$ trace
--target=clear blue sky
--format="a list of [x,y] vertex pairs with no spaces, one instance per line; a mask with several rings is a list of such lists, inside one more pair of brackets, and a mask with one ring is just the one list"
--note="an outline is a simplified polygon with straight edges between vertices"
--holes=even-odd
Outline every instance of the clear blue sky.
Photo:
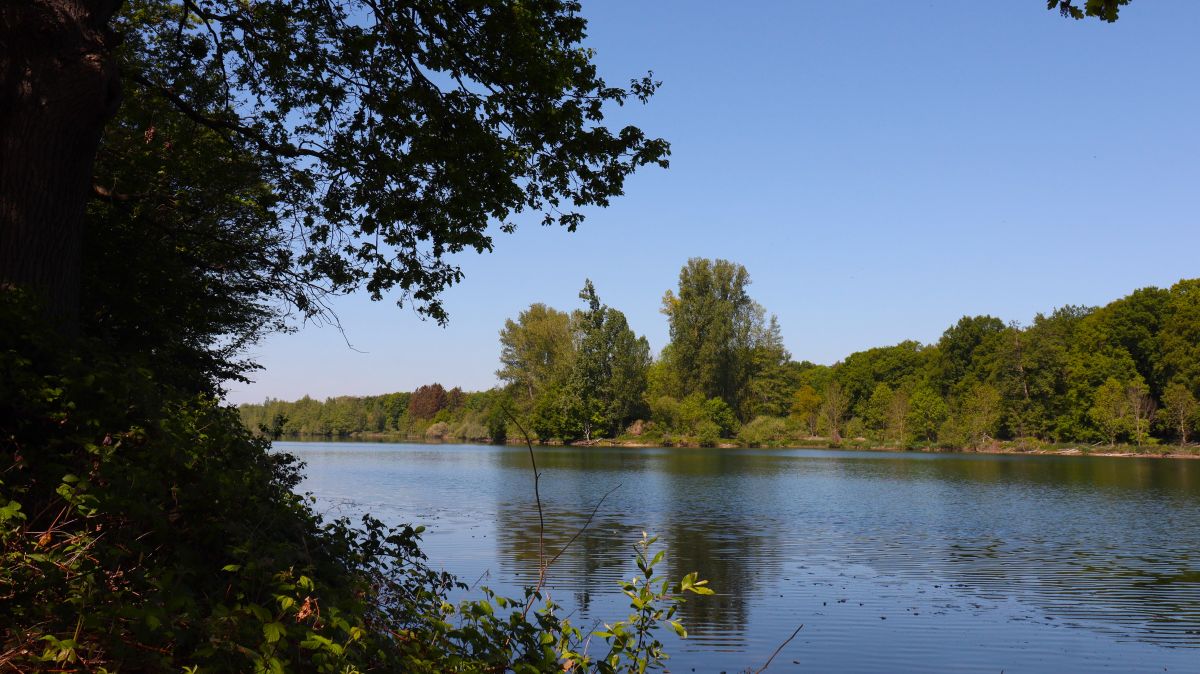
[[308,326],[296,334],[274,336],[252,350],[264,367],[251,386],[232,385],[230,402],[409,390],[428,382],[479,390],[494,385],[500,327],[533,301],[572,310],[585,277],[593,279],[603,301],[625,312],[634,330],[647,336],[656,354],[668,340],[659,302],[689,256],[721,257],[744,264],[752,274],[752,296],[778,317],[793,358],[830,364],[857,350],[912,339],[930,342],[962,315],[985,313],[1022,322],[1062,304],[1103,304],[1137,288],[1200,276],[1200,1],[1134,0],[1114,25],[1062,20],[1040,0],[897,2],[839,0],[741,3],[583,0],[600,71],[615,84],[652,68],[665,85],[649,105],[619,112],[673,144],[670,170],[645,169],[628,183],[626,196],[597,212],[574,234],[530,224],[497,239],[495,253],[460,257],[467,279],[444,296],[452,321],[445,329],[391,303],[354,296],[336,304],[355,352],[333,328]]

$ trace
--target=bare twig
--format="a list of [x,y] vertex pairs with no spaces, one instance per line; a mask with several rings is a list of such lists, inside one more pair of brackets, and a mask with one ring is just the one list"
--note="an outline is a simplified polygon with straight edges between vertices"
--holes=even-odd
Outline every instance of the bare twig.
[[760,669],[756,670],[755,674],[760,674],[766,670],[774,659],[785,646],[793,640],[804,626],[802,623],[785,641],[781,643],[768,659],[764,665]]
[[539,570],[537,582],[522,612],[522,619],[525,619],[532,605],[533,598],[539,596],[544,586],[550,566],[556,562],[590,525],[599,509],[608,497],[621,487],[619,483],[603,495],[593,509],[584,523],[558,552],[550,559],[546,561],[545,552],[545,533],[544,514],[539,489],[540,474],[538,470],[530,436],[521,424],[509,410],[505,409],[504,413],[517,427],[523,436],[528,450],[534,475],[534,492],[539,518],[538,553],[538,562]]
[[534,477],[534,494],[539,517],[539,566],[541,566],[544,560],[544,529],[545,529],[543,509],[539,489],[540,473],[538,470],[530,436],[513,414],[509,410],[505,409],[504,411],[507,417],[515,424],[522,434],[525,440],[530,458]]
[[547,562],[546,568],[553,564],[588,527],[591,523],[598,510],[607,498],[623,485],[619,483],[603,495],[596,505],[583,525],[571,538],[555,556]]
[[522,620],[526,618],[534,597],[539,594],[544,584],[547,567],[545,563],[544,544],[544,537],[545,531],[544,516],[539,489],[540,474],[537,469],[535,457],[530,436],[513,414],[505,408],[504,413],[517,427],[524,437],[528,449],[534,476],[534,493],[539,519],[538,544],[538,563],[539,569],[538,580],[534,592],[529,598],[522,612]]
[[476,581],[469,586],[472,590],[476,588],[483,579],[489,575],[489,570],[485,569],[482,574],[478,577]]

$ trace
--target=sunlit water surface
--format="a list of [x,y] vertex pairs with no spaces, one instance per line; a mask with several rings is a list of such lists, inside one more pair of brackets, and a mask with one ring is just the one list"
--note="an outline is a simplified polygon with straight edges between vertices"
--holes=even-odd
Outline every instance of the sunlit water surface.
[[[537,448],[548,550],[555,552],[581,527],[602,496],[614,488],[587,529],[553,567],[548,587],[554,599],[570,610],[577,625],[619,619],[629,611],[615,581],[633,575],[632,544],[643,530],[659,535],[669,551],[662,571],[675,578],[694,570],[719,590],[717,596],[693,598],[682,610],[690,638],[667,637],[671,672],[736,672],[759,667],[798,625],[805,626],[770,666],[772,672],[1200,672],[1200,461],[850,452],[812,450],[614,449]],[[354,516],[366,510],[387,522],[427,525],[423,546],[436,566],[514,597],[537,573],[538,527],[528,452],[524,448],[464,445],[278,442],[275,446],[308,462],[303,490],[313,492],[323,513]]]

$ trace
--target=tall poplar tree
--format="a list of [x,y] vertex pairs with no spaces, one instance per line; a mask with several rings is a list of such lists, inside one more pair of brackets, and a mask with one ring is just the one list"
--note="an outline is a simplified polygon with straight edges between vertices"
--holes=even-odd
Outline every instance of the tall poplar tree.
[[649,345],[644,337],[638,338],[628,326],[625,316],[619,311],[602,304],[591,281],[587,280],[579,296],[586,304],[586,308],[576,313],[574,319],[578,346],[567,386],[567,403],[571,411],[568,417],[576,420],[585,439],[590,440],[595,432],[602,431],[615,435],[640,407],[645,390],[650,359]]
[[753,350],[764,340],[764,309],[749,297],[750,276],[744,266],[729,261],[692,258],[680,271],[678,293],[668,290],[664,296],[662,312],[668,317],[670,329],[670,363],[683,390],[674,392],[677,398],[699,392],[707,398],[719,397],[737,410],[753,370]]

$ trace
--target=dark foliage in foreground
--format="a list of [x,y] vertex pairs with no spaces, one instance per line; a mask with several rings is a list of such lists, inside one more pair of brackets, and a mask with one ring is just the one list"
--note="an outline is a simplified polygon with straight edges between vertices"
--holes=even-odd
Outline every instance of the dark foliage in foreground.
[[633,671],[666,658],[654,633],[666,624],[683,633],[673,614],[683,592],[710,593],[692,574],[673,586],[653,575],[652,539],[640,548],[641,577],[625,585],[636,611],[601,634],[607,652],[595,660],[585,653],[585,637],[532,587],[519,602],[483,591],[483,599],[450,605],[446,594],[462,584],[427,567],[418,546],[420,528],[389,529],[368,516],[358,527],[345,520],[323,522],[306,497],[296,494],[301,465],[243,428],[236,411],[204,396],[159,385],[151,371],[113,353],[99,340],[68,340],[47,329],[18,293],[4,290],[0,300],[0,400],[0,668],[72,671],[291,671],[334,672],[561,671],[565,663],[584,671]]

